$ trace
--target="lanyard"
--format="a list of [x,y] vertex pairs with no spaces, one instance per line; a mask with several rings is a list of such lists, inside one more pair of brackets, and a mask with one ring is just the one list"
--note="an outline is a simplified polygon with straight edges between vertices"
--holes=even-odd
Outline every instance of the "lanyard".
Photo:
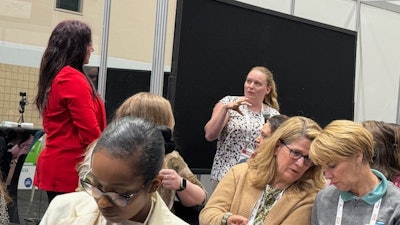
[[[378,199],[380,200],[378,201],[374,204],[374,208],[371,217],[369,225],[375,225],[377,220],[380,207],[382,199]],[[337,213],[336,218],[335,225],[341,225],[341,223],[343,211],[344,202],[340,196],[339,195],[339,200],[337,209]]]

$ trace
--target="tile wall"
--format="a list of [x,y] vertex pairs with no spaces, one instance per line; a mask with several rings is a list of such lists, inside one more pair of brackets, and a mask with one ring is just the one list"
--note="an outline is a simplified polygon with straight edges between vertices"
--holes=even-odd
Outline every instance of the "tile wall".
[[41,120],[37,109],[34,104],[34,98],[37,92],[37,86],[39,69],[30,67],[14,65],[4,64],[0,63],[0,121],[5,121],[18,122],[21,116],[19,110],[21,98],[20,92],[26,92],[27,103],[23,115],[24,122],[28,122],[33,123],[35,128],[41,128],[42,126]]

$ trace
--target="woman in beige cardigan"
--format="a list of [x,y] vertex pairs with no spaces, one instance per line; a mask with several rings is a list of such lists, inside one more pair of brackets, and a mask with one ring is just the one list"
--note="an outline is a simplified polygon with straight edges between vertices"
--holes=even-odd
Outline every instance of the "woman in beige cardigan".
[[322,167],[314,165],[308,156],[309,149],[311,142],[322,129],[313,120],[303,117],[296,116],[289,119],[278,128],[269,139],[261,144],[258,154],[253,158],[249,159],[248,163],[244,163],[234,166],[221,181],[199,216],[200,224],[205,225],[257,225],[298,224],[306,225],[310,223],[312,206],[317,192],[326,185],[322,172]]

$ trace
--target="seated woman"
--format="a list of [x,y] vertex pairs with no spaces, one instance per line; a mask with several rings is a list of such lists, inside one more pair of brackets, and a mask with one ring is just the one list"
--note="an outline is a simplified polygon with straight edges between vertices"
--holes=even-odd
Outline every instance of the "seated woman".
[[394,184],[387,180],[381,172],[370,168],[370,163],[374,154],[374,147],[373,137],[370,132],[360,124],[347,120],[336,120],[327,125],[324,129],[315,139],[311,145],[310,150],[310,156],[315,163],[324,167],[326,178],[331,180],[331,185],[318,193],[312,212],[312,225],[341,224],[363,225],[368,224],[384,224],[389,225],[400,224],[400,190]]
[[5,183],[3,181],[1,177],[0,179],[0,224],[8,224],[10,223],[9,219],[8,206],[12,201],[12,200],[8,194]]
[[322,167],[314,165],[308,156],[309,147],[312,141],[321,129],[317,123],[310,119],[303,117],[296,116],[290,118],[280,126],[268,139],[263,142],[254,158],[250,158],[247,162],[232,167],[218,185],[199,217],[200,224],[207,225],[241,225],[298,224],[305,225],[310,223],[312,205],[317,192],[325,186],[326,182],[322,174]]
[[10,150],[13,156],[12,159],[18,159],[19,156],[23,154],[27,154],[30,150],[34,137],[34,136],[29,133],[23,132],[19,132],[17,135],[16,139],[12,140],[14,141],[12,142],[16,144]]
[[183,221],[172,214],[156,191],[163,181],[159,173],[163,163],[164,153],[164,142],[161,132],[151,123],[139,118],[126,117],[119,120],[116,120],[109,125],[98,140],[92,154],[90,168],[79,180],[85,192],[81,191],[57,196],[50,204],[41,221],[40,225],[56,225],[61,224],[78,225],[101,225],[105,224],[124,225],[144,224],[149,225],[188,225]]
[[[132,116],[139,117],[159,125],[162,130],[167,144],[165,154],[163,168],[159,173],[164,177],[158,191],[164,201],[171,210],[174,211],[173,204],[178,204],[179,208],[186,214],[190,213],[195,215],[178,215],[194,225],[198,220],[198,210],[196,206],[201,206],[206,203],[207,195],[205,189],[201,183],[192,172],[177,150],[175,152],[175,145],[172,139],[172,130],[175,124],[172,108],[170,102],[161,96],[146,92],[140,92],[126,99],[116,111],[114,119],[118,119],[127,116]],[[84,162],[80,167],[79,174],[82,175],[88,170],[89,163],[89,159],[91,148],[89,148],[89,152],[86,156]],[[176,202],[175,199],[179,199],[179,203]],[[193,217],[196,221],[191,221]]]
[[281,124],[289,118],[289,117],[283,114],[278,114],[280,115],[275,115],[267,119],[262,128],[260,134],[255,140],[255,142],[256,150],[250,155],[243,156],[243,154],[245,154],[248,152],[242,153],[240,163],[245,162],[247,161],[249,157],[255,157],[259,148],[259,147],[262,143],[264,141],[270,137]]
[[[169,134],[163,133],[170,136],[166,138],[166,142],[171,144],[166,149],[163,168],[159,173],[164,176],[162,184],[158,190],[160,194],[169,208],[172,209],[175,197],[177,197],[182,205],[188,207],[205,204],[207,194],[205,189],[201,183],[191,171],[186,163],[179,153],[174,149],[175,145],[171,139],[171,133]],[[161,96],[147,92],[140,92],[126,99],[117,110],[115,114],[114,119],[130,116],[140,117],[155,124],[165,126],[172,131],[175,125],[175,122],[171,105],[169,101]]]
[[400,125],[381,121],[368,120],[363,122],[362,125],[373,135],[374,143],[374,153],[373,160],[370,164],[372,168],[377,170],[383,173],[387,179],[393,182],[396,186],[400,187]]

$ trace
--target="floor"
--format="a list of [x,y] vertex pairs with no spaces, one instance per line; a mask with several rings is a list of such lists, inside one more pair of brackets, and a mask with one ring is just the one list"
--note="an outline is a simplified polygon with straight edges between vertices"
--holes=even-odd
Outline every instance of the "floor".
[[18,190],[18,212],[20,220],[18,224],[25,225],[37,225],[40,219],[44,214],[48,206],[48,202],[46,192],[38,190],[34,191],[33,199],[32,203],[31,200],[32,190]]

